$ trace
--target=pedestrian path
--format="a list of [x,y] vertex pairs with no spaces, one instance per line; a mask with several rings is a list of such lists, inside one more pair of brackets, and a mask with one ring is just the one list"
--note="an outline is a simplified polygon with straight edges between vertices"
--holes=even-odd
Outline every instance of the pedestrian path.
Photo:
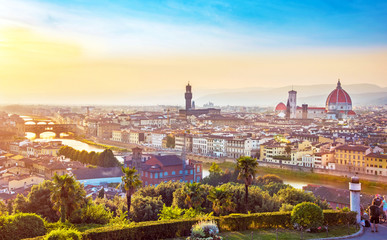
[[352,239],[366,240],[370,239],[371,240],[386,240],[387,238],[387,223],[383,223],[385,224],[379,224],[378,227],[378,232],[371,232],[371,228],[363,228],[365,229],[365,233],[362,236],[354,238]]

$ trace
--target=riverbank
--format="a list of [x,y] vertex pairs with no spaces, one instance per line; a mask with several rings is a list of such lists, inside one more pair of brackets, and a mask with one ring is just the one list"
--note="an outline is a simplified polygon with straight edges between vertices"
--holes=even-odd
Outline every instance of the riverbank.
[[[292,170],[259,166],[257,173],[258,175],[273,174],[277,175],[285,180],[294,181],[302,181],[308,184],[312,184],[321,185],[339,188],[348,189],[348,183],[350,182],[350,178],[325,174],[308,172],[296,170]],[[361,179],[362,188],[362,192],[369,194],[382,194],[387,192],[387,184],[379,182],[375,182]],[[222,170],[235,170],[235,163],[227,162],[222,163],[218,163]],[[208,170],[212,163],[203,163],[203,168]]]
[[107,149],[111,149],[113,151],[123,152],[127,152],[131,151],[129,149],[116,146],[103,144],[95,142],[91,140],[86,139],[81,137],[75,137],[74,139],[81,142],[94,146],[100,148]]

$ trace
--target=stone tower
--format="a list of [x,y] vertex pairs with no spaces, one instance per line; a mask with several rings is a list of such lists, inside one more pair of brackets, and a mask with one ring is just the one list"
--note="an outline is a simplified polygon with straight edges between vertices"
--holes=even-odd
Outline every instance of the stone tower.
[[188,82],[188,85],[186,85],[185,99],[186,103],[186,111],[190,110],[192,107],[191,103],[192,99],[191,85]]
[[292,90],[287,93],[289,93],[288,100],[288,104],[290,116],[288,117],[292,118],[296,118],[296,108],[297,110],[296,98],[297,92],[293,90]]
[[132,167],[136,167],[135,168],[137,171],[139,176],[141,176],[141,172],[142,156],[142,148],[136,147],[132,149]]

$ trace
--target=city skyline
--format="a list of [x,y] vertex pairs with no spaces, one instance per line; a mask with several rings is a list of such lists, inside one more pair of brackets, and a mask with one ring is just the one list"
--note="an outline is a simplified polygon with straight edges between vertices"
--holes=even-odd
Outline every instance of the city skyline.
[[236,2],[193,1],[188,4],[175,1],[128,2],[119,0],[112,3],[94,0],[92,4],[81,1],[0,1],[0,103],[65,103],[74,104],[78,103],[137,104],[142,102],[133,102],[127,95],[150,97],[155,96],[154,104],[163,103],[163,97],[155,92],[180,92],[189,80],[195,87],[194,91],[201,90],[247,88],[272,88],[293,85],[335,84],[340,77],[345,85],[368,83],[387,88],[387,70],[384,66],[387,61],[386,37],[387,33],[385,12],[387,4],[382,1],[349,3],[317,1],[312,4],[305,1],[290,2],[280,1],[273,3],[266,1],[251,2],[243,1]]

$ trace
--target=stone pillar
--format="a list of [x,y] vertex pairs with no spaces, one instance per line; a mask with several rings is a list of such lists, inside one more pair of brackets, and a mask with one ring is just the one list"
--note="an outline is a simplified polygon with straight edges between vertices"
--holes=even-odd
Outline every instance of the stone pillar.
[[350,210],[353,211],[357,212],[356,220],[358,224],[359,222],[360,224],[360,217],[361,219],[360,212],[360,200],[361,182],[360,184],[359,179],[356,175],[351,178],[351,182],[349,183],[350,197]]

